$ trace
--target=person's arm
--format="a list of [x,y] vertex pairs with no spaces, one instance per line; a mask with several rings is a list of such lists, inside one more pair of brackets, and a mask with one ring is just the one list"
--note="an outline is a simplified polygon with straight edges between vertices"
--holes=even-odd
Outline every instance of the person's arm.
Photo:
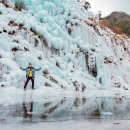
[[21,70],[26,71],[27,69],[28,68],[23,69],[25,68],[20,67]]
[[36,69],[34,70],[36,71],[40,71],[42,69],[40,68]]

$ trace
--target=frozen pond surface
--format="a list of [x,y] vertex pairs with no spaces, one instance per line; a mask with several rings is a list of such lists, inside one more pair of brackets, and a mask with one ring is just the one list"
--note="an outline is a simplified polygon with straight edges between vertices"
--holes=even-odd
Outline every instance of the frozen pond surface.
[[40,122],[58,121],[77,120],[87,119],[114,120],[130,119],[130,99],[116,98],[109,98],[101,97],[91,98],[79,97],[71,98],[63,97],[65,98],[54,99],[56,100],[49,99],[45,99],[44,98],[42,102],[36,102],[32,100],[29,101],[23,100],[23,102],[14,104],[10,104],[6,105],[7,104],[1,104],[0,107],[0,122],[10,123],[31,122],[35,123]]
[[[53,95],[51,91],[49,92],[52,94],[46,94],[40,91],[41,90],[35,91],[28,90],[27,92],[21,91],[23,90],[17,90],[12,89],[8,90],[4,89],[1,92],[0,97],[1,101],[0,102],[0,126],[1,130],[11,130],[15,130],[15,125],[20,125],[23,127],[20,127],[19,130],[24,129],[26,130],[25,124],[26,125],[33,125],[41,127],[45,127],[49,130],[51,130],[55,126],[55,130],[60,130],[59,128],[54,125],[60,124],[58,125],[61,126],[68,125],[71,127],[72,124],[72,129],[71,130],[78,128],[78,126],[84,127],[84,129],[83,130],[87,127],[91,129],[96,129],[96,126],[106,125],[109,123],[113,122],[114,125],[120,125],[119,119],[121,121],[127,120],[127,122],[130,118],[130,99],[129,94],[130,92],[122,92],[122,91],[117,93],[108,91],[109,92],[103,91],[88,91],[88,94],[75,93],[71,94],[73,93],[58,92]],[[128,129],[125,130],[129,130],[130,126],[129,124]],[[106,95],[105,97],[106,93],[108,93],[107,96]],[[73,125],[73,123],[76,124],[77,125]],[[66,130],[68,127],[66,126]],[[80,123],[80,125],[77,124]],[[61,129],[63,129],[62,126]],[[75,126],[78,125],[77,127]]]

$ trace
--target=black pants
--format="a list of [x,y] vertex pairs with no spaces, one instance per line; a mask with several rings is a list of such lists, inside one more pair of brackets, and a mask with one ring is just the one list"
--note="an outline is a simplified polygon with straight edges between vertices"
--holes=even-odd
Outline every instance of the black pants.
[[[33,102],[29,103],[30,110],[27,110],[28,103],[27,105],[24,101],[23,103],[23,116],[26,122],[27,120],[25,119],[29,119],[29,121],[32,121],[33,113],[32,115],[33,109]],[[30,112],[30,113],[29,114],[29,112]]]
[[34,78],[30,77],[27,77],[27,79],[24,86],[24,88],[25,90],[30,79],[32,82],[32,89],[34,89]]

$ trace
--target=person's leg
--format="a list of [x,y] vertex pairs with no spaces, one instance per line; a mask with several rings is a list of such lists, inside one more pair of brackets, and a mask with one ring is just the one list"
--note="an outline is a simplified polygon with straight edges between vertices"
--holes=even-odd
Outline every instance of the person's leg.
[[32,84],[32,89],[34,89],[34,78],[31,78]]
[[30,111],[32,114],[33,110],[33,102],[31,102],[30,105]]
[[24,86],[24,90],[26,90],[26,87],[30,79],[29,76],[26,81]]

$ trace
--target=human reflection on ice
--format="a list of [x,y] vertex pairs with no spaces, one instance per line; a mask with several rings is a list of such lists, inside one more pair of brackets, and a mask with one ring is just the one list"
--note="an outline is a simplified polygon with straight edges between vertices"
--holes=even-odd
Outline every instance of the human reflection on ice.
[[26,96],[24,93],[24,98],[22,107],[23,117],[23,122],[31,122],[32,121],[33,113],[33,102],[32,97],[33,99],[33,93],[31,93],[31,101],[26,103]]

